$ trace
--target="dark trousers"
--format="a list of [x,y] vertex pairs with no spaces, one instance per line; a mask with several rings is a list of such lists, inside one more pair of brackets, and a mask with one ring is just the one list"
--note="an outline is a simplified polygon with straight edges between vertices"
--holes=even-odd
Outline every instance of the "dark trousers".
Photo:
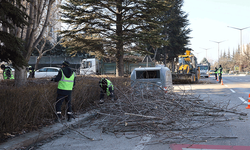
[[61,112],[61,107],[64,100],[65,100],[65,101],[67,104],[67,112],[72,112],[71,99],[71,93],[67,95],[58,94],[57,96],[56,111],[57,112]]
[[217,73],[215,73],[215,78],[217,81]]
[[[105,91],[102,89],[101,88],[100,95],[100,99],[104,99],[104,94],[105,96],[106,91]],[[109,87],[110,94],[109,97],[114,98],[114,90],[112,90],[112,87]]]
[[219,81],[221,84],[222,75],[223,74],[219,74]]
[[29,78],[34,78],[34,76],[35,72],[30,72],[29,74]]

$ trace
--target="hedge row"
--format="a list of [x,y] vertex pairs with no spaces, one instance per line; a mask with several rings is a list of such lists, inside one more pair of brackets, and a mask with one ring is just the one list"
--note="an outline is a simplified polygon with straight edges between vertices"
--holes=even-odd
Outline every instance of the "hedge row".
[[[0,88],[1,105],[0,106],[0,136],[1,142],[12,136],[22,134],[54,123],[53,121],[55,117],[55,108],[57,85],[58,83],[49,81],[51,79],[29,79],[26,85],[22,87],[14,87],[14,80],[1,81]],[[73,91],[72,96],[72,106],[73,112],[78,113],[82,113],[88,109],[91,109],[96,106],[94,101],[99,100],[99,95],[100,89],[98,83],[101,78],[100,76],[89,77],[85,76],[78,76],[76,79],[76,84]],[[119,78],[109,78],[118,89],[122,90],[122,87],[129,86],[130,82],[130,78]],[[62,111],[66,114],[65,108],[63,104]],[[116,93],[120,93],[117,89]]]

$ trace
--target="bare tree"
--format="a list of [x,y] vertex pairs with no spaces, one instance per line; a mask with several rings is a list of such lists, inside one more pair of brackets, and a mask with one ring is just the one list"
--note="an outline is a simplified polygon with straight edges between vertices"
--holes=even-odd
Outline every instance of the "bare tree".
[[243,70],[245,71],[249,71],[250,69],[250,60],[249,62],[250,56],[250,44],[247,44],[244,50],[243,51],[242,58],[242,62]]
[[[43,40],[43,43],[41,47],[39,49],[36,45],[35,49],[37,50],[38,54],[37,60],[35,66],[35,70],[39,69],[38,68],[38,65],[43,55],[55,48],[56,45],[60,43],[61,39],[55,43],[52,43],[46,38],[41,39]],[[52,45],[52,47],[48,49],[45,49],[46,41],[49,41]]]
[[[29,24],[26,26],[21,27],[23,28],[16,28],[17,33],[19,33],[18,36],[23,39],[25,43],[24,47],[26,51],[22,54],[26,61],[28,62],[30,58],[32,52],[36,46],[43,37],[46,32],[49,25],[49,21],[51,17],[51,11],[55,0],[31,0],[26,2],[25,6],[26,6],[24,11],[28,14],[29,18],[27,20]],[[23,85],[26,81],[27,80],[26,69],[25,67],[16,67],[15,76],[15,85],[18,86]]]

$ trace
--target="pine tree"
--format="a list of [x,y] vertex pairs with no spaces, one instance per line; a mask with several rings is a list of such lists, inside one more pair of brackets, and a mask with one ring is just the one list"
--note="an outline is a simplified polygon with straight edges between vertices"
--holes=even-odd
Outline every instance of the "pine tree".
[[90,0],[83,1],[77,0],[70,0],[60,7],[64,10],[62,17],[62,21],[70,26],[71,29],[60,32],[64,35],[65,43],[63,44],[73,51],[98,52],[111,56],[115,56],[116,60],[116,76],[124,76],[123,61],[123,55],[132,51],[135,51],[139,53],[149,53],[146,51],[147,43],[155,47],[160,46],[164,42],[163,35],[160,34],[161,28],[164,22],[158,19],[158,15],[164,15],[163,12],[167,12],[170,8],[171,5],[170,0],[155,1],[149,0],[119,0],[115,1],[111,0],[102,0],[104,1]]
[[181,54],[184,54],[187,49],[190,49],[186,47],[189,43],[189,39],[191,38],[187,35],[192,31],[187,27],[189,25],[187,17],[189,16],[183,11],[181,9],[183,5],[183,0],[177,0],[173,1],[170,11],[164,12],[167,14],[162,17],[163,20],[167,19],[166,23],[164,26],[163,34],[165,35],[165,40],[167,41],[167,45],[164,46],[163,50],[163,54],[168,55],[167,61],[172,61],[173,59],[174,58]]
[[1,0],[0,3],[0,55],[0,60],[3,61],[8,62],[10,61],[14,67],[18,66],[21,67],[27,65],[27,64],[22,54],[25,50],[23,46],[23,41],[15,35],[18,34],[13,30],[17,27],[22,27],[27,24],[26,20],[27,16],[22,10],[23,9],[23,5],[21,4],[21,0],[11,0],[13,1],[5,0]]
[[224,49],[223,58],[226,58],[226,53]]
[[228,48],[228,55],[227,55],[229,60],[231,60],[230,48],[229,50]]

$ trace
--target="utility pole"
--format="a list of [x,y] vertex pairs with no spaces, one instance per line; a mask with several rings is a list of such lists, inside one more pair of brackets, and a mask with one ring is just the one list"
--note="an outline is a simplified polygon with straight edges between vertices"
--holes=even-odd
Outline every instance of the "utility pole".
[[242,45],[243,47],[242,42],[242,30],[249,28],[250,28],[250,25],[249,27],[241,28],[232,27],[228,26],[230,28],[237,29],[235,30],[240,30],[240,62],[239,71],[240,73],[242,69],[241,68],[241,54],[243,50]]

